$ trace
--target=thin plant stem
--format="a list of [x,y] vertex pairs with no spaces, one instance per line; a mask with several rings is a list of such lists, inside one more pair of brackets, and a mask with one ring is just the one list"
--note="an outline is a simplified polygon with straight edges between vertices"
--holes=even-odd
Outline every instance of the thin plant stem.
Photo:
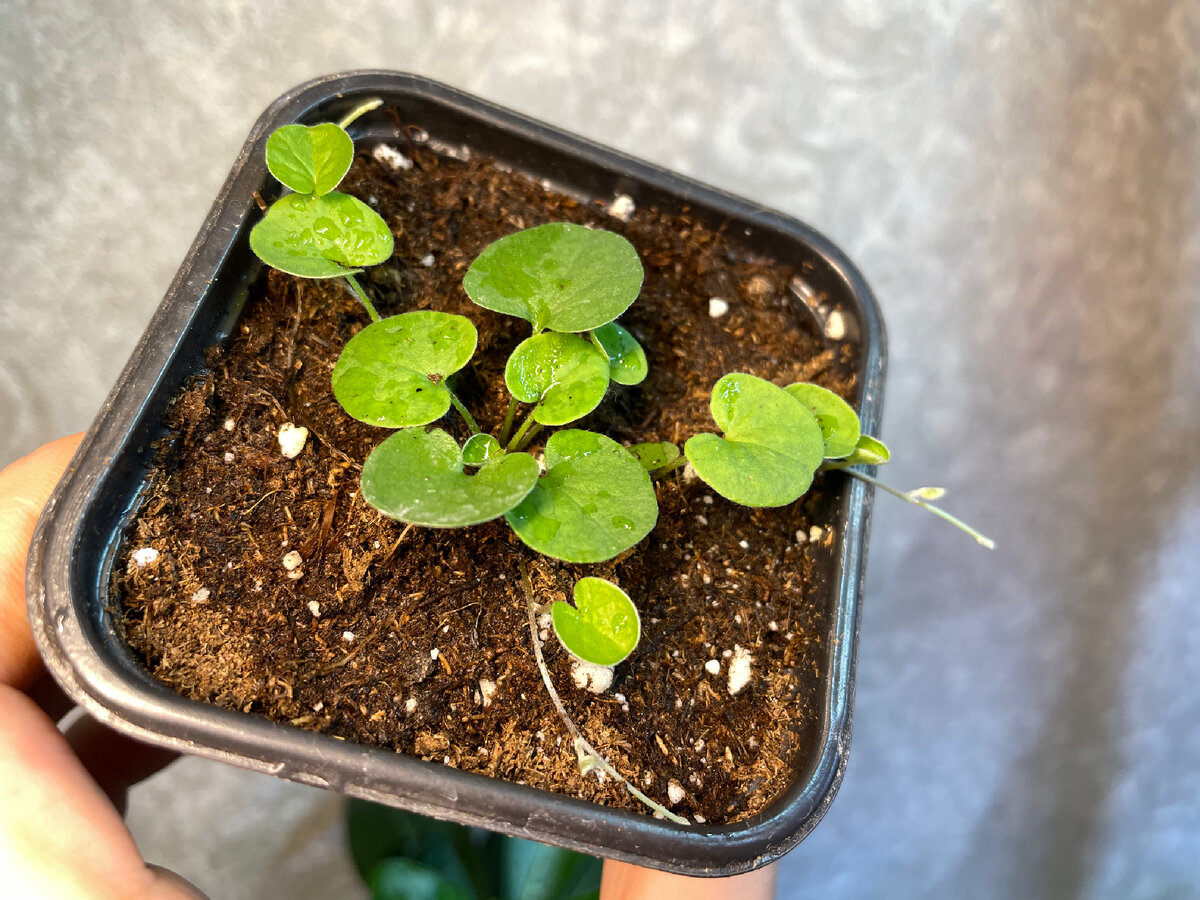
[[537,664],[545,686],[555,708],[572,738],[574,747],[583,772],[597,767],[625,786],[629,793],[653,811],[678,824],[691,825],[688,820],[672,812],[643,793],[621,775],[582,735],[567,712],[551,680],[544,658],[536,622],[536,603],[528,568],[522,563],[522,584],[526,595],[528,624]]
[[541,423],[536,423],[526,434],[524,438],[516,445],[515,450],[523,450],[529,445],[537,434],[542,430],[543,426]]
[[480,429],[476,422],[464,405],[454,392],[447,387],[451,402],[455,408],[463,418],[472,435],[480,434]]
[[353,109],[337,123],[341,128],[345,129],[356,120],[363,115],[379,107],[383,104],[383,100],[379,98],[373,98],[361,104]]
[[515,397],[511,397],[498,440],[501,445],[505,444],[508,441],[514,420],[518,405],[518,401]]
[[990,549],[995,549],[995,542],[961,520],[933,504],[905,492],[895,489],[873,477],[853,468],[844,468],[843,471],[900,499],[926,509],[973,537],[979,544]]
[[373,322],[379,322],[381,318],[365,292],[353,275],[347,274],[344,278],[356,295],[359,300],[365,308]]
[[506,447],[506,451],[510,452],[516,450],[521,441],[529,430],[535,423],[533,416],[533,411],[531,411],[512,438]]

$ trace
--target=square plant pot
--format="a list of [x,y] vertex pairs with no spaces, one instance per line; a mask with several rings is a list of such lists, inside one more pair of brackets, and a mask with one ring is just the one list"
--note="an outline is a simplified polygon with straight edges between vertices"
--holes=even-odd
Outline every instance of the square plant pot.
[[121,638],[112,618],[110,587],[121,543],[152,474],[155,442],[164,435],[163,412],[188,378],[204,369],[206,348],[227,341],[262,269],[247,240],[260,215],[253,196],[278,194],[263,161],[266,137],[283,123],[333,121],[369,97],[383,98],[384,107],[358,120],[351,129],[360,147],[396,139],[396,121],[387,110],[424,132],[428,148],[484,155],[572,196],[596,203],[627,194],[640,206],[681,211],[735,236],[739,247],[802,271],[793,296],[805,316],[854,347],[858,407],[864,431],[878,431],[886,344],[877,304],[859,272],[830,241],[801,223],[422,78],[398,73],[367,71],[321,78],[283,95],[258,120],[188,255],[43,515],[28,563],[28,601],[34,632],[49,669],[75,701],[113,729],[147,742],[425,814],[607,857],[689,875],[721,876],[747,871],[779,858],[804,838],[824,815],[841,781],[848,756],[860,607],[871,496],[858,480],[840,479],[826,491],[835,539],[822,561],[825,611],[817,708],[810,747],[793,768],[790,786],[761,813],[732,825],[690,827],[334,738],[181,697],[151,677]]

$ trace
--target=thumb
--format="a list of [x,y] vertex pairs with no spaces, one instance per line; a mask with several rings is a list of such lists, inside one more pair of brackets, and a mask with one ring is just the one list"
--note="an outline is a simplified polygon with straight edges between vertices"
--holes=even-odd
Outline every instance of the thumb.
[[25,610],[25,567],[28,551],[38,517],[82,439],[80,433],[44,445],[32,453],[0,470],[0,682],[23,690],[29,687],[42,670]]

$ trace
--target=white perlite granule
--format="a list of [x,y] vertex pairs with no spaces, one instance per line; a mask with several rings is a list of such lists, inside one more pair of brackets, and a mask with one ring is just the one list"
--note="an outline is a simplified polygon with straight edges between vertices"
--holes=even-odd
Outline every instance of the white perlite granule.
[[686,795],[684,788],[675,779],[668,782],[667,795],[670,806],[674,806],[682,802]]
[[307,602],[307,607],[312,615],[315,617],[320,617],[321,610],[319,602],[315,600],[311,600]]
[[497,690],[497,683],[489,679],[480,679],[478,694],[480,704],[485,708],[489,707]]
[[411,160],[393,147],[385,144],[379,144],[373,149],[372,154],[373,158],[382,163],[388,165],[394,169],[403,170],[411,169],[413,164]]
[[205,587],[201,587],[193,593],[190,599],[193,604],[200,604],[205,603],[210,599],[211,593],[209,589]]
[[733,655],[729,663],[728,676],[728,688],[730,695],[736,695],[746,687],[752,679],[753,656],[744,648],[735,644]]
[[611,215],[624,222],[628,222],[636,210],[636,206],[634,200],[629,195],[623,194],[618,194],[609,205],[608,210]]
[[588,690],[595,694],[601,694],[605,692],[612,686],[614,679],[614,670],[610,667],[593,664],[577,659],[572,659],[572,666],[571,673],[574,684],[579,688]]
[[715,675],[719,674],[721,665],[720,661],[716,659],[711,659],[705,663],[704,668],[710,674]]
[[160,555],[157,549],[150,547],[144,547],[133,551],[131,558],[134,564],[140,568],[148,566],[156,563]]
[[721,298],[717,297],[709,298],[708,306],[708,310],[710,317],[715,318],[723,317],[729,310],[729,306],[728,302]]
[[283,556],[282,560],[282,564],[287,573],[288,578],[295,580],[303,576],[303,559],[300,553],[294,549]]
[[299,427],[290,422],[286,422],[279,429],[277,433],[277,439],[282,455],[288,459],[294,459],[301,453],[305,446],[308,438],[309,432],[306,427]]

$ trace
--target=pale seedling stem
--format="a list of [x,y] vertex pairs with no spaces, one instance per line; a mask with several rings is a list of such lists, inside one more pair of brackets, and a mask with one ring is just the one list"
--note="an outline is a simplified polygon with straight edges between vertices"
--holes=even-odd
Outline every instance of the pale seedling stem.
[[629,793],[653,811],[678,824],[690,825],[687,819],[675,814],[647,796],[628,781],[584,738],[567,712],[552,682],[545,663],[536,623],[536,603],[527,567],[522,564],[522,584],[526,595],[528,623],[537,663],[543,681],[554,706],[572,738],[582,774],[593,768],[598,768],[625,786]]
[[380,316],[357,280],[353,275],[347,274],[344,278],[365,308],[373,322],[377,322],[381,320]]
[[501,445],[505,444],[508,441],[518,406],[518,401],[515,397],[511,397],[509,403],[498,440]]
[[447,388],[451,402],[455,408],[463,418],[472,435],[480,434],[480,429],[476,422],[464,405],[454,392]]
[[961,520],[942,509],[914,495],[892,488],[873,477],[853,468],[845,468],[841,470],[900,499],[921,507],[933,513],[971,536],[980,544],[989,549],[995,549],[995,542]]
[[366,101],[353,109],[337,123],[342,129],[346,129],[353,122],[363,115],[377,108],[383,104],[383,100],[379,98],[375,98]]

